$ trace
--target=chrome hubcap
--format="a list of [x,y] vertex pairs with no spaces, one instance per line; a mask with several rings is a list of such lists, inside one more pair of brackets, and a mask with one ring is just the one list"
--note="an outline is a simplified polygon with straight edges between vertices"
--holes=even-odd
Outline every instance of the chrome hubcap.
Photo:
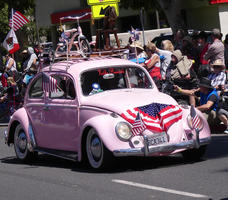
[[19,149],[21,152],[25,152],[26,148],[27,142],[26,136],[24,132],[21,132],[18,137],[17,140],[17,145]]
[[99,161],[100,157],[101,159],[102,151],[101,142],[98,137],[94,136],[91,140],[91,144],[90,145],[92,146],[90,146],[92,157],[93,155],[94,160]]

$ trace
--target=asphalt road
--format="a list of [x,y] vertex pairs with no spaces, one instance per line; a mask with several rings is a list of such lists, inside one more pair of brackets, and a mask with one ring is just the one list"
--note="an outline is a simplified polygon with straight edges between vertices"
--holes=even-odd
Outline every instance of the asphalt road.
[[213,135],[213,139],[204,158],[200,162],[190,163],[186,163],[180,155],[169,157],[149,158],[125,158],[117,160],[113,167],[105,171],[98,172],[81,166],[77,163],[45,155],[39,155],[38,159],[32,163],[23,164],[16,159],[13,147],[9,147],[4,144],[1,127],[0,146],[0,200],[61,200],[65,199],[70,200],[115,200],[146,200],[150,199],[161,200],[182,200],[201,199],[228,200],[228,135]]

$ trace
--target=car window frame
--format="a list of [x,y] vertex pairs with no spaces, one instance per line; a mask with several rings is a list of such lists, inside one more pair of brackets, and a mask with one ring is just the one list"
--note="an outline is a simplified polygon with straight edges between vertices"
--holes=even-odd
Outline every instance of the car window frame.
[[[152,81],[151,81],[152,79],[149,74],[143,67],[135,65],[120,65],[116,66],[107,66],[97,67],[92,69],[88,69],[81,72],[80,71],[79,77],[79,81],[78,81],[80,86],[79,87],[81,88],[79,88],[81,95],[85,97],[89,97],[91,95],[85,95],[83,92],[83,90],[81,86],[81,78],[82,74],[86,73],[87,72],[100,69],[111,68],[117,67],[126,69],[130,67],[133,67],[141,69],[147,76],[147,77],[150,82],[152,87],[150,88],[137,88],[140,89],[154,89],[155,86],[153,85],[156,84]],[[106,92],[111,91],[113,90],[105,90],[107,91],[103,91]],[[128,88],[122,88],[125,89],[131,89],[130,87]],[[129,84],[128,82],[127,85]],[[124,76],[125,78],[125,75]]]

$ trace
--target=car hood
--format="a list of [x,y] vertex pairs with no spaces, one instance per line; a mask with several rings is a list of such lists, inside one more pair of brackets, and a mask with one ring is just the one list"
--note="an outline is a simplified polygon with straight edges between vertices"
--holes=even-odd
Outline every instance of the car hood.
[[108,91],[99,93],[88,97],[82,100],[81,105],[82,106],[88,106],[95,107],[111,111],[120,114],[126,111],[126,110],[142,106],[148,105],[152,103],[159,103],[164,104],[177,105],[178,103],[170,96],[160,92],[152,90],[146,89],[127,89],[129,90],[124,90]]

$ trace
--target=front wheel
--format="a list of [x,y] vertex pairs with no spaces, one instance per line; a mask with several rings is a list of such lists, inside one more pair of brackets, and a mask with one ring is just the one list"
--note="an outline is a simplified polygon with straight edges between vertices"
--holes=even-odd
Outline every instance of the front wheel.
[[28,140],[25,132],[22,126],[20,125],[18,125],[15,130],[14,137],[14,147],[17,158],[22,161],[27,161],[32,159],[36,157],[37,156],[37,152],[30,152],[28,149]]
[[182,151],[183,158],[187,161],[199,161],[204,155],[206,151],[207,147],[206,145],[204,146],[202,146],[198,149],[193,149],[187,150],[183,152]]
[[90,57],[91,51],[90,45],[87,39],[85,38],[81,38],[79,37],[78,41],[79,43],[80,53],[82,57],[87,58],[85,57]]
[[109,154],[111,154],[106,148],[101,140],[98,135],[95,129],[91,128],[93,129],[90,129],[87,135],[86,142],[86,153],[88,161],[91,167],[95,169],[100,169],[105,167],[108,161],[107,160],[111,157],[113,157]]

